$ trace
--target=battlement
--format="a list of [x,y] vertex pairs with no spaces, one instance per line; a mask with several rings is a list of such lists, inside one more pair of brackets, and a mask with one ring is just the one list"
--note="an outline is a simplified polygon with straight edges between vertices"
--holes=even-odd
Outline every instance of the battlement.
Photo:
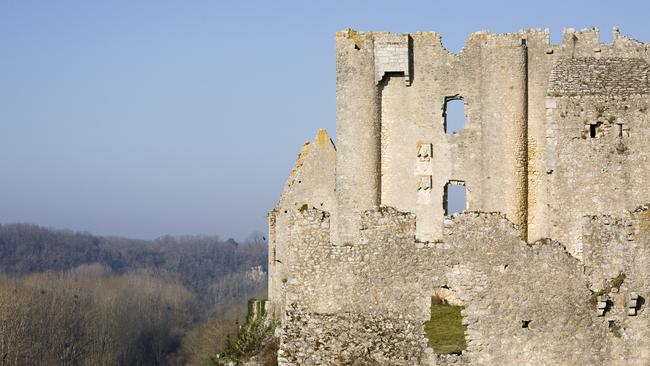
[[545,51],[551,53],[558,49],[572,49],[579,45],[580,48],[593,47],[585,51],[596,53],[602,53],[604,48],[611,49],[617,52],[648,52],[650,44],[639,41],[623,34],[617,26],[612,29],[612,43],[600,42],[600,28],[595,27],[577,30],[573,28],[565,28],[562,32],[562,43],[552,44],[550,30],[537,28],[525,29],[510,33],[492,33],[487,30],[480,31],[470,34],[467,38],[461,51],[457,54],[447,50],[443,43],[443,38],[439,33],[433,32],[400,33],[380,32],[361,32],[351,29],[347,29],[336,33],[337,42],[344,41],[352,42],[353,46],[360,48],[366,43],[364,47],[370,47],[369,44],[377,41],[381,43],[386,38],[402,38],[426,42],[435,47],[446,51],[451,55],[459,56],[481,43],[489,42],[497,44],[515,45],[523,40],[530,42],[538,46],[546,46]]

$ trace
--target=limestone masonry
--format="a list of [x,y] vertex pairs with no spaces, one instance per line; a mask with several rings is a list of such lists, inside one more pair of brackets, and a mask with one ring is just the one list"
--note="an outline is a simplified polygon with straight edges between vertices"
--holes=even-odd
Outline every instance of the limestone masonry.
[[[600,43],[598,29],[565,30],[561,45],[550,44],[548,31],[526,30],[508,34],[472,33],[459,55],[446,51],[437,33],[396,34],[343,31],[336,34],[336,148],[325,130],[304,145],[276,207],[269,214],[269,301],[280,322],[279,365],[650,365],[650,311],[645,302],[650,296],[650,197],[650,46],[622,35],[614,28],[613,44]],[[427,345],[423,324],[430,319],[432,295],[442,294],[461,306],[467,346],[460,354],[438,354]],[[449,216],[447,197],[451,186],[463,186],[467,193],[467,210]],[[464,105],[465,127],[452,134],[447,123],[447,105],[459,99]]]

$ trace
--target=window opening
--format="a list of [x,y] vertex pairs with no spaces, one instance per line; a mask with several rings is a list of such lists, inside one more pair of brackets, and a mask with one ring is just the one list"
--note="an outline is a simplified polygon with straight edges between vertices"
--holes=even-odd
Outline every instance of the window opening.
[[[428,340],[429,346],[438,354],[460,354],[466,349],[467,345],[465,337],[466,326],[462,324],[462,311],[465,306],[460,306],[454,301],[449,301],[437,294],[431,297],[431,315],[430,320],[424,323],[425,334]],[[447,290],[442,293],[452,292],[453,291]]]
[[602,124],[601,122],[597,122],[595,123],[589,124],[589,134],[590,138],[595,138],[599,137],[598,134],[600,130]]
[[462,98],[458,97],[446,97],[443,111],[444,125],[444,129],[445,133],[450,134],[457,134],[461,129],[465,127],[465,121],[464,102]]
[[456,213],[461,212],[467,209],[467,197],[466,188],[464,182],[460,181],[451,181],[445,185],[443,201],[443,205],[444,211],[445,216],[450,216]]

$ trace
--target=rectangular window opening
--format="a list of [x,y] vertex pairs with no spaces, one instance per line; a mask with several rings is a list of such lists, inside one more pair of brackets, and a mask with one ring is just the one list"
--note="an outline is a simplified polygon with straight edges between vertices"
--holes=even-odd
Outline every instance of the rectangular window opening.
[[467,209],[467,195],[466,188],[464,182],[460,181],[451,181],[445,185],[443,201],[443,205],[444,211],[445,216],[450,216],[459,212],[461,212]]
[[445,133],[450,134],[456,134],[465,127],[465,121],[464,100],[460,97],[456,96],[454,97],[449,97],[445,98],[445,103],[443,108],[444,128]]

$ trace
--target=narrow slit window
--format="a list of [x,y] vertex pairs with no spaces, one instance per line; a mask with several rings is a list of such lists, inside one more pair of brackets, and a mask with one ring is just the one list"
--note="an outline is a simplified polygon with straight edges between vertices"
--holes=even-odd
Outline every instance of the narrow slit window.
[[445,185],[444,195],[443,200],[443,205],[444,211],[446,216],[450,216],[456,213],[461,212],[467,209],[467,197],[466,188],[463,182],[450,182]]
[[443,109],[444,125],[445,133],[450,134],[457,134],[461,129],[465,127],[465,119],[464,102],[462,98],[455,97],[451,98],[447,98]]

